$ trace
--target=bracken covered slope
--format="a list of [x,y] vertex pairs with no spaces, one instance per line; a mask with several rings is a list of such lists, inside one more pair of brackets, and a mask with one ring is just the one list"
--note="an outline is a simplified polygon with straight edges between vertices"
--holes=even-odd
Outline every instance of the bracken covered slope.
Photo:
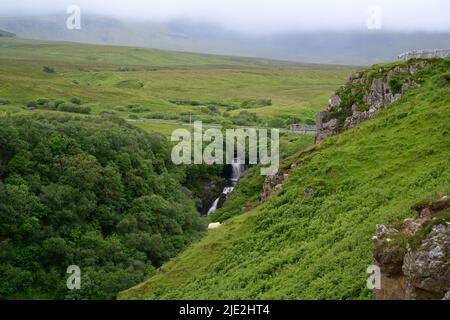
[[160,268],[155,275],[140,285],[120,294],[119,299],[370,299],[372,294],[366,287],[367,267],[373,263],[371,238],[377,225],[414,216],[414,210],[410,208],[421,200],[442,192],[450,192],[450,85],[447,77],[450,72],[450,60],[440,60],[420,70],[421,87],[411,89],[389,107],[381,110],[378,114],[353,129],[327,139],[321,143],[288,159],[283,165],[290,174],[281,187],[265,203],[226,221],[223,227],[214,231]]

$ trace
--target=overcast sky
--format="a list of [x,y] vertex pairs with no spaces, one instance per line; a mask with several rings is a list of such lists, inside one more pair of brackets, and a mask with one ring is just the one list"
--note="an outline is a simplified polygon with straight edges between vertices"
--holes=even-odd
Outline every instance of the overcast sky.
[[84,13],[90,12],[122,18],[145,20],[168,20],[176,18],[184,18],[200,21],[213,22],[235,31],[265,34],[290,31],[325,29],[364,29],[369,15],[367,10],[371,6],[378,6],[381,10],[381,29],[423,30],[450,31],[450,0],[444,0],[0,0],[0,16],[33,15],[49,14],[65,11],[67,6],[71,4],[78,5]]

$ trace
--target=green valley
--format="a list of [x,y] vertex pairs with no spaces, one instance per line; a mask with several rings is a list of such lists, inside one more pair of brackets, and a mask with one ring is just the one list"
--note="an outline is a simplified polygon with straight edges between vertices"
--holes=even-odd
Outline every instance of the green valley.
[[[327,66],[256,59],[172,52],[128,47],[86,45],[70,43],[27,40],[16,38],[1,38],[0,43],[0,75],[2,82],[0,89],[0,98],[10,102],[7,110],[25,108],[31,101],[38,109],[57,110],[59,105],[74,105],[70,100],[77,97],[91,114],[111,113],[123,118],[161,120],[186,123],[192,118],[208,123],[281,127],[286,127],[292,123],[314,123],[315,114],[327,100],[330,94],[354,69],[338,66]],[[151,130],[152,124],[140,125]],[[60,106],[59,111],[66,111]],[[40,105],[39,99],[44,99]]]
[[[373,293],[366,288],[367,268],[373,263],[371,239],[377,224],[386,224],[414,216],[413,205],[450,192],[450,84],[447,76],[450,71],[450,60],[437,59],[419,72],[420,88],[411,89],[399,100],[359,126],[304,150],[284,160],[280,176],[287,174],[287,178],[265,203],[258,202],[264,180],[253,170],[249,171],[225,207],[212,215],[211,219],[225,223],[221,228],[210,231],[208,235],[165,264],[145,282],[120,294],[121,299],[370,299]],[[366,71],[375,77],[384,66],[378,65]],[[390,64],[390,68],[405,65],[401,62]]]
[[[343,102],[323,118],[337,117],[340,131],[351,113],[371,111],[359,89],[370,91],[373,79],[383,74],[395,94],[401,92],[409,73],[390,79],[386,70],[408,67],[410,62],[398,62],[373,66],[365,70],[355,67],[307,64],[261,59],[176,52],[130,47],[91,45],[0,37],[0,299],[371,299],[372,292],[366,288],[367,268],[373,261],[371,240],[376,225],[394,223],[414,215],[413,207],[418,203],[450,192],[450,108],[450,59],[431,59],[419,69],[402,96],[363,123],[314,145],[314,135],[288,131],[291,124],[315,125],[317,113],[325,108],[332,92],[340,92]],[[224,186],[226,169],[223,165],[175,166],[170,159],[172,144],[168,138],[175,129],[188,128],[193,120],[202,120],[205,128],[281,128],[280,155],[282,163],[279,173],[272,177],[260,176],[259,166],[250,166],[222,207],[207,217],[200,214],[204,199],[213,200]],[[84,268],[82,291],[68,291],[65,282],[67,265],[80,265]],[[220,228],[207,231],[207,224],[221,221]],[[345,80],[356,71],[359,75],[351,85]]]
[[[58,42],[48,42],[5,37],[0,40],[0,248],[0,298],[6,299],[112,299],[121,291],[138,284],[171,257],[202,236],[206,229],[207,219],[198,215],[199,202],[206,191],[213,194],[222,182],[222,166],[177,167],[170,162],[170,144],[167,139],[176,128],[189,128],[187,119],[202,120],[214,127],[250,124],[265,127],[283,109],[283,115],[274,125],[288,126],[288,121],[312,121],[315,113],[326,100],[334,86],[342,81],[351,69],[337,66],[305,65],[267,60],[182,53],[126,47],[107,47]],[[281,145],[283,158],[313,141],[313,136],[283,132]],[[78,292],[69,292],[65,287],[65,270],[70,264],[83,265],[85,286]],[[211,182],[218,183],[214,189],[206,190]]]

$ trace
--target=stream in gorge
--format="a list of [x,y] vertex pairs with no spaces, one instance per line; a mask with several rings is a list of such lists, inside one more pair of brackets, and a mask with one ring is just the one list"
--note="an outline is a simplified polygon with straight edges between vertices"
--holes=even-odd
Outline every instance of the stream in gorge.
[[246,165],[242,164],[234,163],[227,166],[226,171],[227,180],[228,182],[222,192],[219,196],[213,203],[209,210],[208,209],[207,216],[214,212],[218,209],[222,207],[224,203],[232,192],[233,192],[236,186],[237,185],[242,174],[246,169]]

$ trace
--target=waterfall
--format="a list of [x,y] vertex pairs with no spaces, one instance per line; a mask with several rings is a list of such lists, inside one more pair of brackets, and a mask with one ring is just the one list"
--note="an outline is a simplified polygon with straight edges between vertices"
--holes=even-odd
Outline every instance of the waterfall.
[[235,163],[238,161],[236,160],[230,165],[231,167],[231,175],[229,179],[229,185],[224,188],[222,192],[212,205],[207,214],[209,215],[214,212],[218,209],[219,205],[223,204],[224,203],[220,201],[222,200],[226,200],[228,197],[234,190],[242,174],[245,170],[245,165],[243,164]]
[[218,205],[220,200],[220,197],[216,199],[209,210],[207,214],[208,215],[209,215],[217,210]]
[[231,165],[232,169],[232,173],[231,180],[233,182],[238,182],[241,175],[245,168],[245,166],[244,164],[234,163],[232,164]]

